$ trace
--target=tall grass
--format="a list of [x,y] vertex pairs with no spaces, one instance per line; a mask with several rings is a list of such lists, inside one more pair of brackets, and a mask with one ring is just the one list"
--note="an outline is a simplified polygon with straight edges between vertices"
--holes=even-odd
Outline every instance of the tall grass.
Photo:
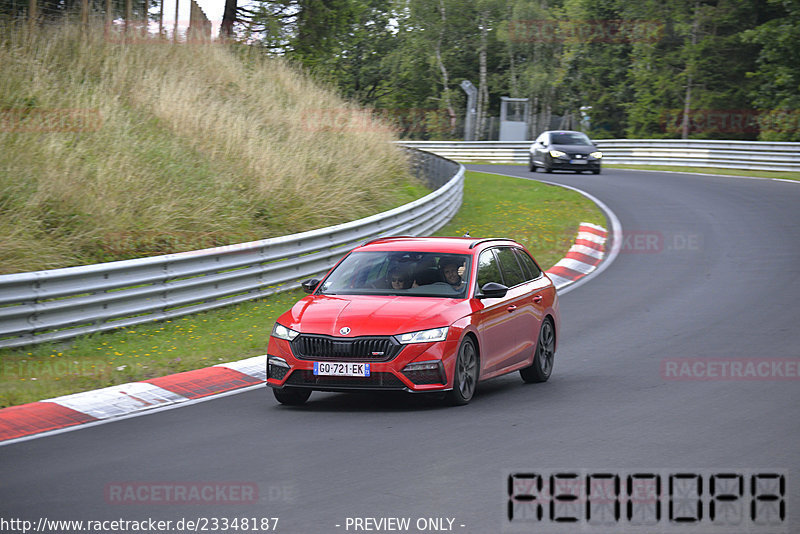
[[[283,62],[232,46],[206,43],[180,44],[139,37],[130,43],[104,38],[102,27],[86,32],[71,24],[28,32],[24,27],[0,25],[0,273],[36,270],[195,249],[298,232],[358,218],[401,204],[425,193],[408,173],[403,153],[391,145],[391,132]],[[54,123],[42,128],[39,122],[78,113],[79,125]]]

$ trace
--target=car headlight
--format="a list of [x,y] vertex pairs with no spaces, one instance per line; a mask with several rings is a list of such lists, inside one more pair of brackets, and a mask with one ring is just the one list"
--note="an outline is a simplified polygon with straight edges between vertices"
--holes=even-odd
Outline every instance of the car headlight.
[[395,337],[402,344],[421,343],[445,341],[448,331],[448,327],[442,327],[428,330],[401,334]]
[[299,332],[290,329],[276,322],[273,328],[272,332],[272,336],[277,337],[275,338],[291,341],[296,338],[299,334]]
[[601,159],[602,157],[602,152],[598,151],[596,151],[589,154],[591,158],[592,157],[597,159]]
[[556,150],[550,150],[549,153],[551,157],[556,158],[562,157],[566,156],[566,153],[562,151]]

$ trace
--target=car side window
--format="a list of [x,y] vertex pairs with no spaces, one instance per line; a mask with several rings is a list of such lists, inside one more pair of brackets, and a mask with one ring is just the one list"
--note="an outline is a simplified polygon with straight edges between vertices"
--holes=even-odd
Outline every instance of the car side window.
[[527,280],[535,280],[541,276],[541,271],[532,258],[528,255],[526,251],[516,248],[514,250],[519,260],[526,272],[527,276]]
[[527,277],[523,272],[522,268],[519,263],[513,250],[509,247],[500,247],[496,249],[496,253],[500,266],[503,278],[507,287],[513,287],[525,282]]
[[486,283],[493,282],[502,284],[503,280],[500,273],[499,265],[492,249],[489,249],[482,252],[479,257],[477,275],[477,281],[478,289],[482,288]]

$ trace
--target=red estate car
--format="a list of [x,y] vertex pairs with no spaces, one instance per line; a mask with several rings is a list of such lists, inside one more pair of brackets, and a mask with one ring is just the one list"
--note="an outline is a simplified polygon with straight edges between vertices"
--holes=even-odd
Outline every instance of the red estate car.
[[451,404],[462,405],[470,402],[478,382],[518,370],[525,382],[546,382],[552,371],[560,318],[555,286],[522,245],[509,239],[388,237],[375,240],[351,250],[322,280],[310,279],[302,284],[309,294],[277,319],[268,343],[267,381],[279,403],[301,405],[315,391],[393,390],[411,392],[445,392]]

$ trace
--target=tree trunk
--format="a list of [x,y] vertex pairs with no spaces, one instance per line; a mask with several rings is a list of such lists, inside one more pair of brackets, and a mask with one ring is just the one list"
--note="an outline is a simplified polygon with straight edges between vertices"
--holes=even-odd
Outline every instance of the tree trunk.
[[694,14],[691,32],[691,45],[690,54],[686,64],[687,80],[682,121],[682,139],[688,139],[690,131],[690,122],[691,104],[695,49],[697,43],[699,24],[700,10],[699,1],[696,1],[694,7]]
[[552,116],[551,99],[548,95],[545,105],[544,115],[541,127],[543,131],[550,130],[550,124]]
[[38,16],[37,9],[37,0],[29,0],[28,19],[28,23],[32,29],[35,24]]
[[181,0],[175,0],[175,17],[173,31],[173,42],[177,42],[178,38],[178,30],[179,8],[179,1]]
[[690,123],[689,117],[691,112],[691,100],[692,78],[690,73],[687,80],[682,121],[682,132],[681,139],[689,139]]
[[163,38],[164,36],[164,29],[163,25],[164,15],[164,0],[160,0],[159,19],[159,39]]
[[488,24],[489,13],[486,11],[482,11],[479,19],[480,33],[479,62],[479,81],[477,105],[477,117],[476,140],[484,140],[487,114],[488,102],[487,69],[487,46]]
[[456,126],[456,115],[452,105],[449,86],[449,74],[444,64],[441,53],[441,47],[445,31],[446,23],[446,9],[444,0],[439,0],[439,9],[441,17],[441,27],[435,50],[436,59],[442,76],[443,92],[443,103],[449,117],[450,135],[454,135]]
[[539,124],[540,115],[539,108],[539,98],[537,95],[533,100],[532,110],[531,117],[531,121],[529,125],[529,139],[535,139],[538,135],[540,131]]
[[237,0],[226,0],[220,31],[220,36],[228,39],[233,38],[233,26],[236,20],[237,8]]

